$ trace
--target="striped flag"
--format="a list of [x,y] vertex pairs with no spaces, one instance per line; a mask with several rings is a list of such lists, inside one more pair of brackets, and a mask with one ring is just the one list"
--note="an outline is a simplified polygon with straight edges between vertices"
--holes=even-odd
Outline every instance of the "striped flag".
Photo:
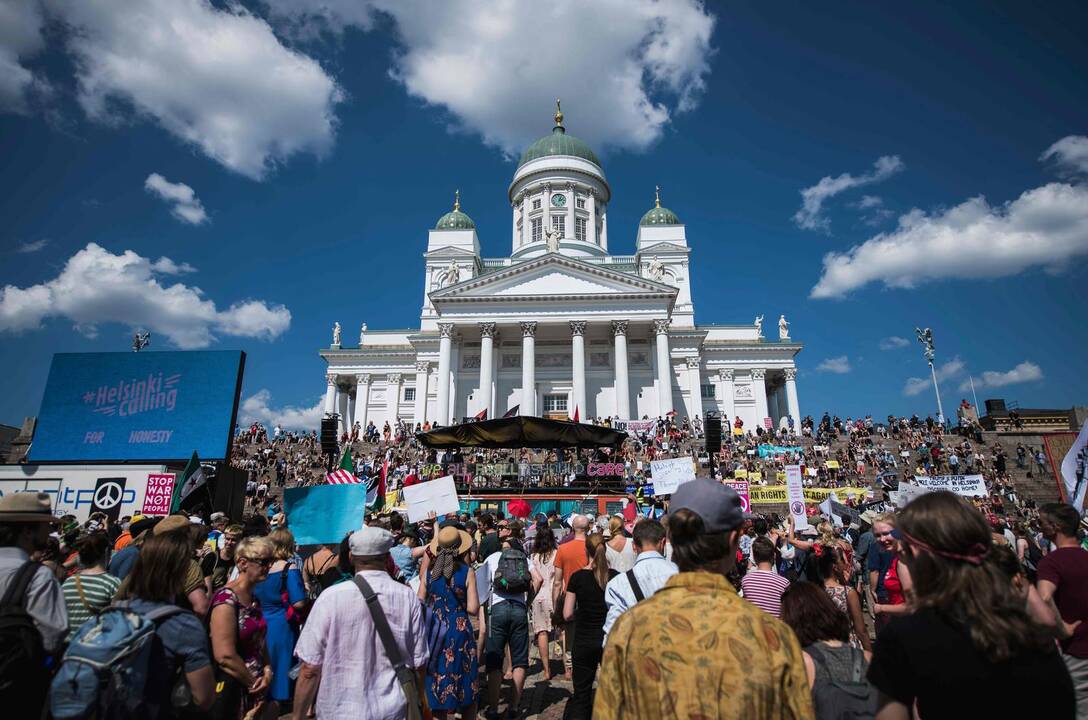
[[346,447],[339,467],[335,470],[326,474],[326,480],[327,484],[357,484],[362,481],[355,474],[350,452],[350,447]]
[[367,492],[366,499],[366,510],[371,513],[380,512],[384,507],[389,460],[386,456],[380,471],[375,477],[371,479]]

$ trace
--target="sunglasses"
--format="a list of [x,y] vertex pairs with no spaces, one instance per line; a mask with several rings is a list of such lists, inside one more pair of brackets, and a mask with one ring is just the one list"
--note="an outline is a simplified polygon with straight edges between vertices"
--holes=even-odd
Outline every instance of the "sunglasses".
[[271,558],[242,558],[250,562],[259,565],[262,567],[267,568],[271,566],[275,561]]

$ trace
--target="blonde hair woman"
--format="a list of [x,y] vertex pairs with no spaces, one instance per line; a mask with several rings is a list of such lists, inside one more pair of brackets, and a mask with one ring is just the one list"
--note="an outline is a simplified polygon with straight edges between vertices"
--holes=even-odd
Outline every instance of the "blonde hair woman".
[[608,523],[609,538],[606,545],[607,566],[619,573],[623,573],[632,568],[637,557],[631,538],[626,537],[623,518],[616,516],[611,516]]
[[272,531],[267,537],[272,547],[273,562],[266,578],[256,586],[254,593],[267,624],[267,645],[273,671],[273,680],[269,690],[269,697],[279,702],[286,702],[291,698],[289,671],[293,663],[294,648],[300,631],[302,616],[307,604],[307,597],[300,569],[293,560],[296,556],[296,546],[293,534],[284,526]]

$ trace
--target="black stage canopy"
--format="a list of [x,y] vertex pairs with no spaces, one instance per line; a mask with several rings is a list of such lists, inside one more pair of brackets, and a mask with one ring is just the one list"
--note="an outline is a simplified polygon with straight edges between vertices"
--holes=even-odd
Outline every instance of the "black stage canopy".
[[460,447],[507,448],[618,447],[627,437],[626,433],[608,428],[580,423],[559,421],[529,416],[520,416],[511,418],[500,418],[439,428],[428,432],[417,433],[416,437],[424,446],[440,449],[448,449]]

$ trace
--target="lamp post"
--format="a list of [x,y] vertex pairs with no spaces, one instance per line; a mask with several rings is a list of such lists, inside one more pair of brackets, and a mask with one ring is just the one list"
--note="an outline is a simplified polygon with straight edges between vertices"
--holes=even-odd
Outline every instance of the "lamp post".
[[924,346],[924,355],[929,365],[936,395],[938,414],[937,422],[943,426],[944,419],[938,383],[935,371],[934,361],[935,355],[933,337],[931,329],[927,328],[924,330],[916,327],[916,335],[919,341]]
[[133,337],[132,348],[134,352],[138,352],[150,345],[151,337],[150,331],[142,333],[140,332],[135,333]]

